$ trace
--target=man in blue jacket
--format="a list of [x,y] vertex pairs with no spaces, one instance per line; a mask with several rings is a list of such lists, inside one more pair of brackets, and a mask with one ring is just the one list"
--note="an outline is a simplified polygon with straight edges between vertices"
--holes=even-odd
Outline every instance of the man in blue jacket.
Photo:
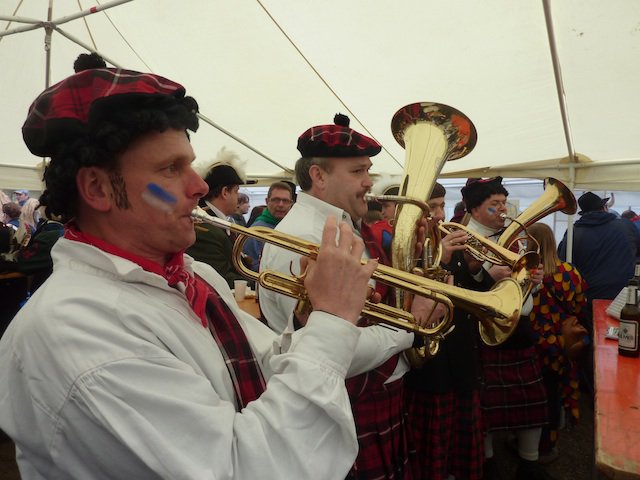
[[[607,211],[607,204],[608,198],[602,198],[591,192],[587,192],[579,198],[578,202],[581,209],[578,213],[581,217],[574,225],[573,249],[572,262],[579,270],[587,281],[589,287],[586,293],[589,303],[594,299],[614,299],[633,275],[636,255],[636,245],[626,222],[616,217],[616,215]],[[566,233],[559,246],[558,253],[560,258],[566,261]]]

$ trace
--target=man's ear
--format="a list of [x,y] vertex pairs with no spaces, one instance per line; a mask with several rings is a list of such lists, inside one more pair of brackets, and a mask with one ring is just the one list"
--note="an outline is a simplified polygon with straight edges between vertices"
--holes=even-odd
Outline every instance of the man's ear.
[[95,167],[81,167],[76,176],[76,184],[80,198],[90,207],[95,210],[103,212],[109,211],[112,205],[112,201],[113,197],[111,189],[111,183],[107,172],[102,169]]
[[326,172],[318,165],[311,165],[309,168],[309,175],[313,183],[319,186],[324,184],[325,177]]

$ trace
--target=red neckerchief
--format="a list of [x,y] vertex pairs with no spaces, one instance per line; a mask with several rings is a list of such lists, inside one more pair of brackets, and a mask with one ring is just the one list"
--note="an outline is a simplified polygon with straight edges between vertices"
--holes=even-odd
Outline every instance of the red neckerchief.
[[106,252],[134,262],[145,270],[159,275],[166,279],[169,285],[173,287],[182,282],[185,288],[185,295],[191,307],[201,320],[203,326],[209,329],[224,358],[234,388],[239,409],[243,408],[250,402],[256,399],[264,392],[266,385],[260,369],[244,331],[232,312],[213,287],[196,275],[189,274],[184,268],[183,250],[169,256],[166,264],[162,266],[145,258],[133,254],[89,234],[79,231],[75,224],[68,224],[65,233],[65,238],[91,245]]

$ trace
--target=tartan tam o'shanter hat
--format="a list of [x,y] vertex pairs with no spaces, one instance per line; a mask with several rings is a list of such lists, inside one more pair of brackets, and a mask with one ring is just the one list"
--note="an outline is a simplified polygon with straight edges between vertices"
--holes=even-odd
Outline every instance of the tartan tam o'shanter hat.
[[[50,87],[40,94],[30,106],[27,118],[22,128],[23,137],[27,146],[32,153],[39,156],[51,156],[59,143],[86,133],[92,123],[98,121],[105,112],[117,109],[121,102],[131,105],[138,101],[143,102],[151,96],[170,96],[180,99],[185,98],[185,90],[183,86],[158,75],[114,68],[100,68],[86,70],[71,76]],[[194,125],[189,125],[189,129],[196,131],[198,122]],[[193,101],[196,112],[198,105]]]
[[350,157],[367,156],[371,157],[377,155],[381,150],[381,146],[373,139],[357,132],[349,127],[350,121],[348,117],[342,114],[335,114],[333,125],[322,125],[311,127],[301,134],[298,140],[297,148],[303,157]]
[[464,186],[461,190],[462,197],[466,207],[467,212],[471,213],[472,209],[481,205],[486,199],[495,194],[500,194],[508,196],[508,192],[502,184],[502,177],[500,176],[483,179],[484,178],[469,178]]

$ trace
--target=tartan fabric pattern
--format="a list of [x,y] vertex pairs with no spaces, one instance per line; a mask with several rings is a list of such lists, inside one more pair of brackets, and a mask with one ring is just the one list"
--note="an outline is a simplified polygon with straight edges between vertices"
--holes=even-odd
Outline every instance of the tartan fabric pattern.
[[499,349],[483,346],[481,352],[484,369],[484,385],[481,398],[486,427],[488,431],[509,429],[530,428],[546,425],[548,421],[547,399],[537,355],[533,346],[521,349]]
[[[412,480],[411,471],[409,466],[406,424],[404,418],[404,384],[402,378],[384,385],[384,369],[389,375],[394,371],[397,360],[397,354],[376,370],[354,378],[366,376],[368,381],[365,385],[359,384],[360,390],[353,392],[354,383],[347,379],[347,385],[350,395],[358,438],[359,450],[355,463],[347,478],[363,480]],[[373,384],[377,378],[377,385]]]
[[381,152],[381,145],[373,139],[358,132],[348,127],[332,124],[334,125],[325,125],[315,126],[308,129],[299,137],[297,147],[303,157],[341,157],[374,156]]
[[63,140],[60,135],[82,132],[89,121],[90,114],[103,99],[124,95],[136,95],[140,96],[157,95],[166,95],[182,98],[186,92],[182,85],[157,75],[113,68],[89,69],[68,77],[47,89],[38,96],[30,106],[27,118],[22,128],[25,143],[33,154],[41,156],[50,156],[54,145]]
[[[373,259],[378,259],[379,264],[390,265],[389,259],[381,244],[370,226],[363,222],[361,224],[360,233],[370,257]],[[375,291],[381,294],[383,301],[387,300],[387,295],[391,290],[387,285],[377,281]]]
[[456,478],[471,480],[480,480],[482,476],[482,468],[484,460],[484,445],[482,417],[479,391],[435,393],[406,389],[406,399],[410,450],[410,461],[414,480],[447,480],[451,474]]
[[248,403],[259,398],[266,388],[266,384],[258,363],[252,351],[248,340],[242,328],[229,308],[214,289],[210,287],[207,299],[207,313],[209,328],[221,352],[230,375],[236,396],[238,411],[242,410]]

